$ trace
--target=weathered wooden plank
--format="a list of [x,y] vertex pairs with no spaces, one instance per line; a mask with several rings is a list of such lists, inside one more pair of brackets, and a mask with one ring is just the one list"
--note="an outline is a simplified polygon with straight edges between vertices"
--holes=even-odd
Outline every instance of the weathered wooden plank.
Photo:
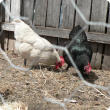
[[10,23],[1,23],[1,26],[2,30],[10,31],[14,31],[15,29],[14,25]]
[[47,0],[36,0],[35,11],[34,25],[39,26],[44,26],[45,27],[46,18],[47,4]]
[[[60,28],[63,29],[72,29],[74,24],[74,20],[75,10],[70,0],[63,0],[62,3],[62,8],[61,19],[61,23]],[[76,0],[74,0],[74,1],[75,1]]]
[[[48,4],[46,5],[48,5],[47,10],[47,14],[46,23],[46,27],[50,27],[59,28],[59,22],[60,16],[60,12],[61,0],[48,0]],[[58,38],[53,38],[49,39],[47,38],[49,37],[45,38],[51,42],[56,42],[56,44],[57,46]]]
[[[3,22],[2,21],[2,4],[0,4],[0,22]],[[0,48],[1,46],[2,41],[1,43],[2,40],[0,35],[0,37]],[[0,26],[0,30],[1,32],[1,28]],[[0,24],[1,27],[1,23]]]
[[[90,19],[90,14],[91,10],[92,0],[77,0],[77,6],[82,13],[85,17],[88,22]],[[79,14],[76,9],[76,16],[75,23],[75,27],[77,25],[81,25],[79,26],[84,27],[86,24],[82,18],[80,14],[79,16]],[[88,27],[86,30],[88,31]]]
[[110,45],[106,44],[105,46],[104,57],[102,67],[103,70],[110,70],[110,50],[109,52],[110,48]]
[[9,32],[9,40],[8,44],[9,42],[8,46],[8,50],[11,51],[16,51],[15,48],[14,42],[15,44],[14,36],[14,32]]
[[61,29],[53,28],[45,27],[47,28],[39,27],[35,27],[37,31],[35,32],[38,33],[40,35],[49,36],[54,37],[67,38],[68,39],[69,38],[68,35],[70,31],[71,30]]
[[0,37],[1,44],[1,48],[4,50],[8,50],[8,32],[4,31]]
[[[90,43],[92,48],[93,52],[91,63],[92,68],[100,69],[101,68],[101,64],[102,60],[100,57],[97,57],[103,55],[102,54],[103,49],[102,51],[103,44],[94,43]],[[102,55],[100,55],[100,54],[101,54]]]
[[[10,41],[9,36],[9,32],[4,31],[4,36],[5,34],[4,39],[4,50],[8,50],[9,46],[9,39]],[[5,0],[5,3],[6,7],[9,11],[10,13],[11,0]],[[7,11],[5,9],[5,22],[8,23],[10,22],[10,17]]]
[[[102,61],[102,53],[100,53],[103,51],[103,44],[93,43],[91,45],[93,52],[92,59],[91,60],[91,64],[92,68],[95,68],[100,69],[100,68]],[[99,54],[99,50],[99,49],[102,50],[102,51],[101,50]],[[100,48],[100,46],[101,46],[101,47]]]
[[[59,38],[59,46],[61,46],[65,47],[66,46],[65,43],[70,39],[67,39]],[[61,57],[63,54],[63,50],[59,49],[58,52]]]
[[[104,22],[105,24],[106,20],[107,10],[108,2],[106,2],[102,0],[94,0],[92,6],[92,10],[91,21],[96,22]],[[100,68],[101,63],[102,63],[103,45],[101,44],[96,45],[95,43],[91,44],[94,45],[95,45],[97,46],[93,48],[97,48],[97,53],[94,53],[95,59],[92,58],[93,61],[91,61],[95,63],[93,64],[95,68]],[[105,31],[105,27],[103,26],[96,26],[90,25],[90,31],[95,32],[100,32],[104,33]],[[99,7],[97,9],[97,6],[101,6]],[[94,52],[94,49],[93,50]]]
[[4,6],[1,4],[1,8],[2,12],[1,10],[2,16],[2,22],[5,22],[5,11],[6,11]]
[[[2,35],[0,37],[1,42],[1,46],[3,50],[7,50],[8,48],[8,32],[7,31],[3,31]],[[3,6],[0,7],[2,11],[2,22],[5,22],[9,23],[9,14],[7,12],[2,4],[0,4],[1,5]],[[4,1],[6,6],[9,11],[10,11],[10,0],[6,0]],[[1,25],[1,24],[0,23],[0,25]],[[1,28],[1,30],[2,30],[2,29]]]
[[20,4],[20,0],[11,0],[11,14],[13,18],[20,18],[20,7],[21,9]]
[[[47,28],[36,26],[35,25],[36,29],[36,33],[40,34],[38,35],[46,36],[59,37],[60,38],[69,39],[69,36],[68,38],[70,31],[70,29],[60,29],[45,27]],[[110,35],[108,34],[101,33],[91,32],[86,32],[87,37],[88,41],[93,42],[102,43],[106,44],[110,44]],[[8,31],[14,31],[14,25],[6,23],[3,23],[2,25],[2,29]]]
[[61,0],[48,0],[47,14],[46,25],[47,27],[51,27],[58,28],[59,26],[60,12]]
[[[110,45],[106,44],[105,46],[104,55],[102,67],[103,70],[110,70],[110,50],[109,52],[110,48]],[[108,15],[109,17],[108,22],[110,25],[110,7],[108,7],[109,11]],[[107,28],[107,33],[109,34],[108,39],[110,38],[110,28]]]
[[[10,18],[9,14],[5,9],[5,22],[9,23],[9,18]],[[10,7],[11,3],[10,5],[10,0],[5,0],[5,4],[7,8],[9,11],[10,13]]]
[[28,20],[24,20],[25,23],[30,24],[30,21],[33,22],[33,18],[34,8],[34,0],[22,0],[21,13],[22,11],[21,15],[25,17],[28,17],[30,19]]
[[110,70],[110,50],[109,52],[110,48],[110,45],[106,44],[105,46],[104,57],[102,67],[103,70]]
[[48,36],[45,36],[45,40],[46,39],[50,42],[52,43],[50,44],[53,44],[57,45],[57,42],[56,38]]
[[95,43],[91,42],[90,44],[92,48],[93,52],[91,63],[91,65],[94,69],[95,67],[94,63],[95,65],[96,56],[98,48],[98,43]]
[[[11,7],[10,11],[13,18],[20,18],[20,14],[21,4],[21,0],[18,0],[14,1],[16,0],[11,0]],[[15,52],[14,48],[14,44],[15,40],[14,39],[13,40],[14,36],[13,32],[9,32],[9,44],[8,42],[9,46],[8,44],[8,50],[12,51],[13,49]]]
[[[62,8],[61,19],[61,23],[60,28],[63,29],[72,29],[74,24],[75,10],[71,2],[72,1],[67,0],[63,0],[62,3]],[[60,46],[64,46],[66,45],[63,43],[68,41],[68,39],[60,38],[60,37],[59,35],[59,40],[58,45]],[[63,53],[63,52],[64,51],[59,49],[58,52],[61,57]],[[69,36],[69,32],[68,35],[66,37],[69,38],[68,36]],[[73,0],[75,1],[77,0]]]
[[[91,21],[96,22],[102,22],[106,23],[106,19],[108,4],[108,2],[103,0],[93,0],[92,9]],[[96,32],[100,32],[104,33],[105,31],[105,27],[103,26],[92,26],[91,24],[90,29],[90,31]]]
[[0,22],[2,22],[2,4],[0,4]]

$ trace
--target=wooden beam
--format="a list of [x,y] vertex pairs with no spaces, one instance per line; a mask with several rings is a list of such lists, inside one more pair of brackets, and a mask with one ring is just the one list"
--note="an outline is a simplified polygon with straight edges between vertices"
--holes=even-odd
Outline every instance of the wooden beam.
[[[34,31],[40,35],[50,36],[55,37],[64,38],[68,39],[69,37],[68,38],[70,31],[70,29],[59,29],[47,27],[46,28],[42,27],[35,26],[36,30]],[[110,35],[108,34],[99,33],[93,32],[86,32],[87,37],[88,41],[93,42],[102,43],[106,44],[110,44]],[[14,31],[14,25],[10,23],[2,23],[2,25],[1,25],[3,30],[10,31]]]
[[10,31],[14,31],[15,28],[13,24],[9,23],[1,23],[1,29],[3,30]]

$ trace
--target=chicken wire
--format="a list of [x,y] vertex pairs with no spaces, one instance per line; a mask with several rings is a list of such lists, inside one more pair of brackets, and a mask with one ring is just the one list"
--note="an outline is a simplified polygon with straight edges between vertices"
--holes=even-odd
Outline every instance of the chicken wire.
[[[71,56],[68,50],[68,49],[73,42],[74,42],[74,37],[73,40],[71,40],[68,46],[69,47],[65,47],[54,45],[52,45],[53,48],[62,50],[66,52],[72,64],[76,70],[78,75],[82,81],[82,84],[75,90],[73,92],[69,97],[64,98],[64,102],[57,101],[51,98],[49,98],[42,96],[43,100],[45,100],[52,103],[57,104],[63,107],[64,110],[68,110],[67,109],[65,104],[70,101],[70,103],[73,96],[74,96],[77,91],[85,85],[87,85],[87,86],[95,88],[96,90],[98,89],[107,91],[110,96],[110,86],[107,86],[107,87],[94,84],[90,83],[85,80],[84,79],[84,78],[78,69]],[[79,9],[75,3],[74,0],[70,0],[73,6],[76,10],[78,14],[79,14],[82,19],[86,24],[77,34],[75,37],[75,38],[79,35],[80,35],[81,32],[86,29],[88,25],[93,25],[102,26],[110,28],[110,24],[105,23],[101,22],[97,22],[87,21],[87,20],[83,14]],[[11,67],[21,71],[26,71],[28,72],[30,76],[32,81],[34,82],[34,78],[32,77],[31,72],[30,70],[22,67],[19,67],[13,64],[11,61],[2,49],[0,46],[0,50],[1,52],[9,63]],[[37,32],[36,28],[34,26],[29,18],[25,17],[22,17],[21,15],[20,19],[24,20],[28,20],[34,31],[35,30]],[[13,18],[13,17],[10,12],[7,8],[3,0],[0,0],[1,4],[2,4],[9,15],[12,20]],[[1,99],[3,104],[5,104],[5,100],[0,93],[0,97]],[[1,30],[0,35],[0,37],[3,32],[3,30]],[[37,57],[36,60],[38,59]],[[68,0],[67,1],[68,3]],[[34,62],[33,63],[34,65]]]

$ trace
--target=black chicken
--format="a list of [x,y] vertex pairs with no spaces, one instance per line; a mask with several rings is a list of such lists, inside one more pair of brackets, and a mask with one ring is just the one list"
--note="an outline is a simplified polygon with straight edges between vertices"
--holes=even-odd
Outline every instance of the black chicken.
[[[76,34],[83,28],[79,27],[81,26],[79,25],[77,26],[71,30],[70,35],[69,33],[69,38],[71,41],[74,37],[74,42],[70,45],[68,49],[70,53],[70,54],[77,66],[80,72],[83,73],[85,71],[87,73],[89,73],[91,71],[91,67],[90,63],[93,51],[92,53],[92,49],[90,45],[87,41],[87,37],[84,31],[78,36],[76,38]],[[66,71],[68,70],[71,65],[72,67],[72,65],[66,53],[65,52],[64,50],[63,52],[63,56],[65,61],[68,65],[66,69]],[[66,45],[68,48],[69,41],[68,44]]]

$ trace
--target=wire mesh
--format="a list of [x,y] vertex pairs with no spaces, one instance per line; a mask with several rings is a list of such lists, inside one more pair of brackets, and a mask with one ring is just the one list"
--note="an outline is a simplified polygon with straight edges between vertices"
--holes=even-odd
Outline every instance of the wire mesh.
[[[58,101],[54,99],[43,96],[42,96],[41,92],[37,86],[35,87],[37,88],[36,91],[38,91],[40,95],[41,95],[43,100],[50,102],[54,104],[57,104],[63,107],[64,110],[67,110],[66,103],[69,101],[67,100],[71,100],[75,94],[76,94],[79,89],[85,86],[85,85],[93,88],[97,88],[98,89],[107,91],[110,96],[110,86],[103,86],[95,84],[90,83],[86,81],[78,69],[70,54],[68,50],[69,46],[74,42],[74,38],[69,44],[68,47],[64,47],[55,45],[52,45],[53,48],[58,49],[65,51],[72,64],[76,70],[78,75],[82,81],[82,84],[74,90],[72,94],[70,94],[70,96],[66,99],[69,99],[62,102]],[[73,0],[70,0],[73,6],[76,10],[77,12],[85,23],[86,24],[78,33],[75,37],[75,38],[79,35],[80,35],[81,32],[86,29],[88,25],[101,26],[108,27],[109,29],[110,25],[110,24],[105,23],[101,22],[97,22],[87,21],[85,17],[81,11],[79,9]],[[27,71],[29,74],[31,78],[31,81],[34,83],[36,83],[32,75],[30,70],[22,67],[17,66],[12,63],[10,59],[2,49],[1,47],[0,50],[3,55],[8,62],[11,67],[16,69],[20,71]],[[28,20],[30,24],[34,31],[35,30],[37,33],[37,30],[30,19],[26,17],[22,17],[21,15],[20,19],[24,20]],[[7,8],[4,2],[5,1],[1,1],[2,4],[12,20],[13,18],[13,17],[10,12]],[[3,104],[5,104],[5,100],[1,94],[0,93],[0,97],[1,99]],[[1,30],[0,35],[3,33],[3,30]],[[37,58],[36,57],[35,62],[39,59]],[[47,48],[46,46],[45,48]],[[43,50],[42,51],[43,53]],[[34,65],[34,62],[33,63]],[[64,98],[65,100],[65,97]]]

